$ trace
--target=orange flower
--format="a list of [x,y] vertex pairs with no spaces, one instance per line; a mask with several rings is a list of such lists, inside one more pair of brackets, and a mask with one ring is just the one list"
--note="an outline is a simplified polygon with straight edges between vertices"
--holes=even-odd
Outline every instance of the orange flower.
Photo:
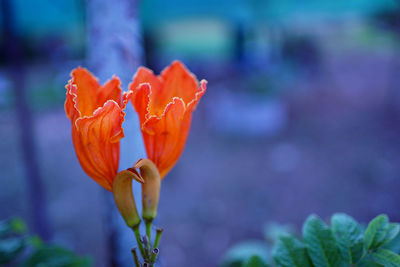
[[92,75],[88,70],[78,67],[71,72],[71,79],[66,86],[67,92],[66,91],[65,111],[72,124],[72,136],[76,154],[82,167],[87,174],[104,188],[110,191],[112,190],[112,182],[118,170],[119,160],[119,141],[124,136],[122,125],[125,116],[124,109],[130,97],[130,93],[124,93],[122,98],[121,96],[122,92],[119,78],[114,76],[102,86],[98,82],[97,78]]
[[206,91],[206,86],[207,82],[203,80],[199,84],[195,76],[189,72],[183,64],[178,61],[174,61],[171,65],[164,69],[160,76],[155,76],[151,70],[143,67],[139,68],[132,81],[129,88],[132,93],[131,100],[134,107],[139,116],[140,123],[145,146],[148,157],[155,163],[158,168],[162,178],[166,175],[175,164],[182,153],[189,131],[192,117],[192,113],[195,109],[200,99]]

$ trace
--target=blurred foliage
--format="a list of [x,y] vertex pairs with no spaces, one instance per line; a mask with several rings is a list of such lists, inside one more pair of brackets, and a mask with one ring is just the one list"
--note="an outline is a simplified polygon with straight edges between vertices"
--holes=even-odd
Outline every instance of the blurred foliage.
[[90,259],[78,257],[73,253],[61,247],[48,245],[50,246],[44,246],[39,248],[28,258],[20,265],[25,267],[32,266],[49,266],[56,267],[60,266],[81,267],[92,266]]
[[320,19],[322,17],[329,19],[345,16],[350,14],[367,15],[371,14],[378,10],[386,8],[396,8],[399,4],[397,0],[339,0],[335,1],[325,0],[309,0],[305,1],[285,0],[277,0],[273,1],[263,0],[253,0],[255,10],[256,8],[260,18],[272,22],[282,23],[295,20],[296,18],[300,18],[308,20]]
[[[56,60],[61,60],[83,57],[86,43],[85,34],[85,9],[84,1],[80,0],[61,0],[57,1],[47,0],[28,1],[22,0],[8,0],[10,3],[10,10],[5,11],[0,8],[0,40],[0,65],[8,65],[10,60],[8,59],[9,49],[5,44],[10,40],[5,34],[5,27],[16,37],[12,41],[14,47],[18,47],[18,53],[25,61],[41,63],[45,61]],[[8,17],[3,17],[3,12],[8,12],[12,14]]]
[[237,267],[241,267],[244,263],[253,264],[245,266],[263,266],[261,265],[253,265],[256,263],[261,262],[265,263],[270,261],[270,257],[268,253],[270,247],[264,242],[256,240],[250,240],[239,244],[230,249],[224,257],[222,266]]
[[298,36],[294,34],[289,34],[282,40],[282,49],[283,59],[286,63],[291,65],[296,68],[301,69],[306,69],[313,73],[317,72],[320,68],[321,62],[321,52],[319,51],[319,47],[316,41],[311,37],[302,35]]
[[[193,1],[174,0],[166,2],[159,0],[140,1],[140,19],[145,37],[145,45],[148,52],[156,54],[151,56],[152,61],[163,60],[168,61],[180,56],[190,60],[216,61],[220,62],[233,59],[240,54],[254,61],[268,61],[276,55],[270,55],[276,52],[282,54],[286,63],[290,63],[294,67],[306,65],[311,67],[310,72],[313,73],[320,66],[321,58],[321,50],[312,35],[330,28],[325,25],[334,25],[330,31],[345,21],[356,23],[367,20],[380,14],[384,15],[384,20],[391,24],[398,15],[397,11],[400,7],[400,1],[394,0],[340,0],[336,1],[318,0],[297,1],[293,0],[267,0],[201,1],[197,0]],[[297,35],[293,34],[311,26],[311,35]],[[280,47],[282,51],[272,51]]]
[[[23,0],[14,0],[12,1],[17,31],[21,35],[27,35],[36,38],[40,38],[49,35],[59,35],[61,30],[63,35],[67,34],[68,35],[73,36],[75,32],[81,33],[82,29],[82,24],[84,20],[84,1],[80,0],[60,0],[56,1],[48,0],[27,1]],[[35,13],[31,11],[35,9]]]
[[303,236],[302,240],[291,233],[291,228],[287,226],[279,227],[275,224],[271,224],[271,230],[266,230],[267,238],[276,237],[272,251],[272,258],[268,256],[268,244],[259,241],[245,242],[234,247],[227,253],[223,259],[221,266],[264,267],[264,266],[293,267],[353,266],[363,267],[370,266],[396,267],[400,266],[400,223],[390,223],[387,215],[380,215],[373,219],[365,229],[351,217],[345,214],[339,213],[332,216],[330,226],[326,225],[318,216],[314,215],[309,216],[303,226],[302,232]]
[[[219,17],[226,20],[246,22],[253,22],[254,19],[271,23],[280,23],[289,22],[299,17],[306,19],[318,19],[322,16],[328,19],[354,14],[367,15],[374,13],[376,10],[394,8],[399,6],[399,2],[395,0],[338,0],[334,1],[326,0],[309,0],[305,1],[287,0],[254,0],[250,1],[242,0],[222,0],[218,1],[206,0],[196,0],[192,1],[176,0],[171,0],[167,2],[160,0],[147,0],[141,2],[141,21],[145,28],[156,28],[166,22],[176,19],[181,19],[196,16],[212,16]],[[158,15],[163,13],[163,17]]]
[[31,267],[37,266],[56,267],[88,267],[92,266],[92,260],[86,257],[81,257],[66,249],[59,246],[44,243],[38,236],[30,235],[28,234],[26,224],[21,219],[13,218],[14,219],[5,220],[0,222],[0,266],[11,264],[12,266]]
[[273,244],[281,235],[289,233],[290,234],[295,234],[295,229],[294,225],[287,225],[279,224],[275,222],[270,222],[265,225],[264,230],[264,236],[267,242],[271,244]]
[[400,6],[396,6],[398,7],[390,8],[386,8],[378,10],[373,14],[370,17],[370,21],[376,26],[381,29],[387,30],[388,31],[394,34],[398,37],[399,37],[400,31]]

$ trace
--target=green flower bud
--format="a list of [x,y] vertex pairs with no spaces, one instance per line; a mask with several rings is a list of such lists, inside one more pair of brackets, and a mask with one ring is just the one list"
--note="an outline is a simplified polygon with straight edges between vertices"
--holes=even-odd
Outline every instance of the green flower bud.
[[147,222],[151,222],[155,218],[157,214],[157,210],[159,199],[160,192],[161,180],[160,174],[155,164],[151,160],[147,159],[140,159],[135,165],[134,167],[140,170],[141,177],[143,177],[144,181],[142,184],[142,202],[143,208],[142,215],[143,219]]
[[140,224],[141,220],[138,214],[135,201],[132,190],[132,180],[134,179],[141,183],[145,182],[138,172],[134,169],[128,168],[130,169],[119,172],[115,177],[113,183],[112,189],[114,197],[114,200],[119,211],[128,226],[132,228],[136,227]]

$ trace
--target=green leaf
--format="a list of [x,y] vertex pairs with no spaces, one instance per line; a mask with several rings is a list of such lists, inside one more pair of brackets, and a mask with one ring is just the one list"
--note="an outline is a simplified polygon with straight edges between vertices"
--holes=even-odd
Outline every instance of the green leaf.
[[264,235],[265,239],[269,242],[274,243],[279,239],[279,237],[285,234],[294,234],[295,232],[295,228],[293,225],[287,224],[282,225],[275,222],[270,222],[264,225]]
[[16,217],[10,220],[10,227],[13,233],[18,234],[25,234],[27,231],[27,227],[25,223],[22,219]]
[[356,221],[351,217],[345,214],[338,213],[333,215],[331,221],[332,231],[343,258],[349,263],[356,263],[361,257],[363,253],[363,238],[361,229]]
[[389,223],[389,226],[384,239],[382,242],[382,245],[386,244],[393,240],[399,233],[400,229],[400,225],[397,223]]
[[312,266],[311,262],[308,256],[305,245],[297,239],[291,236],[287,235],[282,235],[278,240],[274,248],[273,252],[273,256],[277,266],[280,267],[305,267]]
[[40,248],[35,252],[26,260],[20,265],[23,267],[40,267],[44,266],[49,267],[88,267],[92,266],[91,259],[76,256],[75,254],[63,248],[56,246],[48,246]]
[[27,238],[27,243],[32,246],[32,247],[37,249],[43,247],[44,245],[43,241],[39,236],[35,235],[33,236],[31,236]]
[[366,250],[374,249],[378,247],[382,244],[386,237],[388,229],[389,229],[389,221],[387,216],[385,215],[379,215],[370,222],[365,232],[364,239],[364,246]]
[[308,248],[308,252],[311,259],[314,265],[320,267],[332,267],[347,266],[344,260],[341,256],[340,252],[335,242],[335,240],[331,231],[316,215],[310,215],[306,221],[303,227],[303,236],[306,244]]
[[11,228],[8,222],[6,221],[0,221],[0,237],[6,236],[10,234],[11,230]]
[[379,264],[373,260],[372,255],[368,254],[362,258],[355,266],[358,267],[384,267],[383,265]]
[[395,253],[399,254],[400,252],[400,232],[396,237],[383,246],[383,248],[387,249]]
[[242,267],[266,267],[268,266],[266,262],[263,259],[256,255],[255,255],[251,257],[248,260],[242,264]]
[[1,239],[0,242],[0,264],[4,264],[8,263],[14,259],[20,252],[22,252],[25,247],[25,243],[23,238],[17,237],[9,237],[11,238]]
[[251,241],[244,242],[236,245],[228,251],[222,260],[221,266],[242,266],[242,264],[248,261],[251,257],[256,256],[260,257],[265,262],[269,263],[269,256],[268,252],[269,248],[264,241],[254,240],[249,240]]
[[380,264],[386,267],[399,267],[400,265],[400,255],[394,253],[388,250],[379,248],[377,251],[371,254],[373,259],[376,263]]
[[16,217],[14,218],[8,219],[1,221],[0,222],[0,237],[4,237],[9,236],[13,234],[21,235],[26,233],[27,231],[27,227],[25,223],[20,218]]

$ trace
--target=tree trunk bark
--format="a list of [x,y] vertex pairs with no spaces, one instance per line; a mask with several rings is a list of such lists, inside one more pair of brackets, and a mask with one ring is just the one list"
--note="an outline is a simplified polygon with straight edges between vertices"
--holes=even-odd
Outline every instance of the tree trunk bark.
[[[142,52],[141,43],[141,39],[138,22],[138,0],[87,0],[87,24],[88,42],[87,49],[88,67],[99,78],[102,83],[109,79],[115,74],[121,78],[123,91],[127,90],[128,85],[141,61]],[[126,227],[117,210],[110,192],[106,192],[105,198],[107,210],[105,212],[104,219],[109,242],[108,241],[109,260],[110,266],[133,266],[130,250],[133,243],[126,240],[134,240],[132,232]]]

